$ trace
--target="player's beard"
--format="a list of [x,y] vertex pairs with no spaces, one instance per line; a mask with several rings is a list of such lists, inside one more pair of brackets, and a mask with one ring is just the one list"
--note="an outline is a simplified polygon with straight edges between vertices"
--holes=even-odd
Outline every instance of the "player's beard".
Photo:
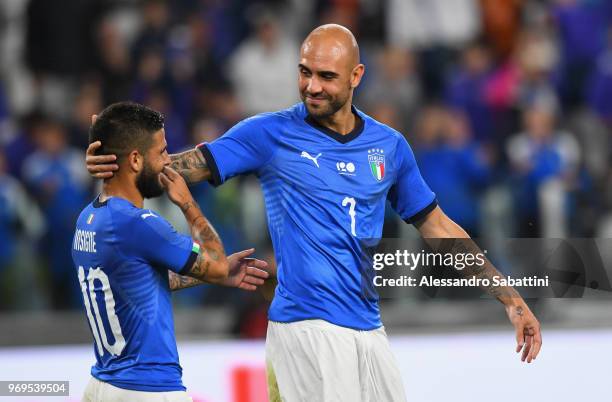
[[317,96],[317,99],[323,99],[327,102],[322,103],[316,107],[308,104],[306,100],[306,93],[302,93],[301,96],[304,104],[308,112],[312,117],[317,118],[326,118],[333,115],[345,105],[348,100],[349,96],[348,94],[342,97],[333,97],[327,94]]
[[159,180],[159,173],[155,173],[148,163],[144,162],[144,167],[142,171],[136,180],[136,185],[141,194],[145,198],[153,198],[158,197],[162,195],[164,191]]

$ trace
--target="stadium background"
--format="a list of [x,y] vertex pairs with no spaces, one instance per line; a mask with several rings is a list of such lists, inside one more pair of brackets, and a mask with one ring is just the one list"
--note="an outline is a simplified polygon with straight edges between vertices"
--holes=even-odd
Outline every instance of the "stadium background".
[[[367,72],[354,101],[359,108],[404,133],[413,147],[422,173],[447,213],[475,237],[612,237],[612,1],[603,0],[259,0],[106,1],[102,0],[3,0],[0,4],[0,329],[0,379],[71,380],[71,399],[77,401],[94,357],[70,252],[75,217],[100,189],[83,168],[90,117],[112,101],[131,99],[165,112],[169,150],[174,153],[202,141],[211,141],[241,119],[252,114],[284,108],[298,101],[296,65],[300,41],[313,27],[326,22],[342,23],[356,33]],[[544,330],[543,352],[534,365],[522,368],[513,352],[513,333],[500,305],[490,300],[434,301],[407,291],[383,303],[383,318],[402,369],[410,401],[510,399],[537,400],[605,400],[603,372],[612,355],[612,314],[608,302],[589,298],[539,301],[533,305]],[[175,292],[176,325],[186,384],[201,401],[259,401],[264,399],[262,339],[265,335],[267,303],[262,296],[208,286]],[[193,188],[195,197],[222,237],[229,252],[255,245],[259,257],[272,261],[261,195],[255,178],[238,178],[213,191],[206,183]],[[389,212],[384,235],[415,237],[415,231]],[[163,198],[148,204],[185,231],[180,214]]]

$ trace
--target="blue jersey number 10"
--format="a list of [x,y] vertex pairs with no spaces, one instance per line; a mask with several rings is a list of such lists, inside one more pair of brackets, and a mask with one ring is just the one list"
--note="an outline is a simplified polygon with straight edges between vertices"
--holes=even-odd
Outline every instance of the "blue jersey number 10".
[[[99,268],[94,269],[90,267],[86,280],[83,267],[79,265],[78,276],[83,297],[88,320],[92,331],[97,348],[98,353],[101,357],[104,353],[103,348],[111,354],[116,356],[120,355],[125,346],[125,341],[118,318],[115,311],[115,300],[110,285],[108,276]],[[96,297],[94,283],[96,279],[102,284],[102,288],[109,325],[115,340],[115,342],[111,345],[107,337],[106,331],[104,327]]]

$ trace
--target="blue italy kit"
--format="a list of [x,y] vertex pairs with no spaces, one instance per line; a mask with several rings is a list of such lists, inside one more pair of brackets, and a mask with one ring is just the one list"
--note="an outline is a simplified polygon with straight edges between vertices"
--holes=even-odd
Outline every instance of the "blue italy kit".
[[286,110],[258,115],[240,122],[213,143],[199,145],[212,173],[212,183],[218,185],[239,174],[254,173],[260,180],[265,200],[269,228],[278,267],[278,285],[269,313],[270,321],[291,322],[309,319],[322,319],[337,325],[362,330],[374,329],[381,326],[378,298],[362,293],[362,248],[360,239],[380,239],[382,232],[386,200],[390,200],[392,206],[405,221],[413,222],[429,213],[436,205],[435,196],[422,179],[409,145],[401,134],[353,108],[357,117],[355,130],[347,135],[341,135],[319,125],[308,114],[303,104],[298,104]]
[[181,381],[182,373],[177,351],[168,278],[168,270],[180,273],[188,269],[196,260],[198,249],[190,237],[177,233],[167,221],[153,212],[138,208],[125,199],[113,197],[102,203],[97,199],[86,207],[78,217],[72,250],[72,256],[79,280],[88,321],[94,340],[96,362],[91,371],[93,377],[121,388],[140,391],[161,392],[186,390]]

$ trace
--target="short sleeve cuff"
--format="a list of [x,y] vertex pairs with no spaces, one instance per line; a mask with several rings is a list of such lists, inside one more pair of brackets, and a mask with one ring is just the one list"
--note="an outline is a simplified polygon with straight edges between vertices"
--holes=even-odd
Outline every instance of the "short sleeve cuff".
[[198,253],[194,251],[192,251],[183,267],[178,271],[178,274],[183,275],[187,274],[197,259]]
[[406,223],[413,224],[419,221],[424,218],[438,206],[437,200],[435,197],[432,202],[420,211],[417,213],[406,219],[405,220]]
[[197,146],[206,161],[206,163],[211,172],[211,177],[209,180],[210,184],[216,187],[222,184],[222,179],[218,167],[214,158],[209,148],[209,143],[202,143]]

